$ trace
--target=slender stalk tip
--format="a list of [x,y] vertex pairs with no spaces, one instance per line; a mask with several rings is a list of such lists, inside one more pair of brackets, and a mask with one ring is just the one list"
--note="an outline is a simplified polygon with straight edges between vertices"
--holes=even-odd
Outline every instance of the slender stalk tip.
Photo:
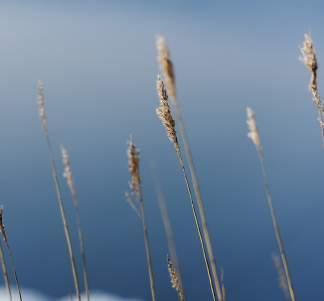
[[159,65],[162,73],[166,82],[167,88],[169,94],[175,102],[176,96],[176,89],[175,74],[173,64],[171,60],[170,53],[165,38],[161,36],[157,36],[156,42],[156,46],[158,55],[157,56]]

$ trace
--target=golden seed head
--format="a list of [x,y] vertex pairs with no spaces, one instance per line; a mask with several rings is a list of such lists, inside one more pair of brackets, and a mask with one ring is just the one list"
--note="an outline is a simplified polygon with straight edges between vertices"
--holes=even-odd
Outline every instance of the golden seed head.
[[257,128],[256,123],[255,115],[253,111],[250,107],[248,107],[246,108],[247,118],[247,122],[249,133],[248,131],[248,136],[256,146],[260,147],[261,145],[259,133]]
[[140,194],[140,189],[141,181],[139,167],[139,163],[140,159],[138,150],[137,149],[135,144],[134,144],[131,139],[128,144],[128,153],[127,151],[128,157],[128,165],[129,171],[131,178],[130,184],[130,188],[135,194],[139,196]]
[[173,144],[177,152],[179,151],[179,145],[175,128],[175,122],[172,116],[172,115],[168,101],[168,95],[164,85],[163,81],[158,77],[156,85],[157,91],[158,96],[160,101],[159,106],[156,110],[156,113],[166,130],[169,139]]
[[160,36],[158,36],[156,41],[156,45],[158,54],[158,62],[160,66],[160,68],[166,82],[167,89],[169,94],[175,102],[176,96],[176,89],[175,76],[173,64],[171,60],[170,53],[164,37]]
[[168,269],[170,277],[172,288],[174,288],[177,292],[180,298],[180,300],[182,300],[184,299],[184,295],[180,280],[179,279],[177,271],[170,257],[168,255],[167,257],[167,261]]
[[39,115],[41,120],[42,126],[45,132],[47,132],[48,131],[47,118],[45,107],[45,102],[44,89],[44,85],[42,81],[40,79],[37,83],[37,95],[38,105]]
[[310,72],[316,72],[318,68],[316,53],[311,36],[310,34],[307,33],[304,35],[304,39],[303,46],[300,48],[301,56],[300,58],[301,60]]

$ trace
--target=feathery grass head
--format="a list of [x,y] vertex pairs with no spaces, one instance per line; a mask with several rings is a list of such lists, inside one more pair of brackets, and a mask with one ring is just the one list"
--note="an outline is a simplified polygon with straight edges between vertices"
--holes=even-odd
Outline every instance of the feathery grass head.
[[42,81],[40,79],[37,83],[37,92],[38,106],[39,114],[41,121],[42,126],[44,131],[47,132],[48,132],[47,118],[45,107],[45,100],[44,89],[44,85]]
[[161,36],[158,36],[156,40],[156,44],[158,55],[158,60],[160,67],[162,73],[166,82],[167,89],[169,94],[175,102],[176,96],[176,89],[175,76],[173,64],[171,60],[170,54],[165,38]]
[[312,72],[316,72],[318,68],[316,53],[311,36],[308,32],[304,36],[304,40],[303,45],[300,49],[301,55],[300,59],[304,64],[309,71]]
[[131,177],[130,186],[131,191],[137,195],[138,197],[140,194],[140,188],[141,182],[139,166],[140,157],[139,156],[139,151],[138,151],[136,146],[131,139],[128,143],[128,152],[127,150],[128,158],[128,164],[129,172]]
[[247,122],[249,133],[248,131],[248,136],[251,140],[256,146],[257,147],[261,147],[261,143],[258,128],[257,130],[255,115],[253,111],[250,107],[247,107],[246,110],[247,118]]
[[[313,101],[319,112],[323,112],[323,107],[318,89],[317,76],[318,65],[316,53],[312,39],[310,35],[306,33],[304,36],[304,40],[303,45],[300,49],[301,53],[301,57],[300,58],[306,67],[310,72],[311,73],[311,77],[310,81],[309,88],[312,94]],[[323,121],[321,116],[320,123],[320,124],[323,129]]]
[[[61,147],[61,151],[63,166],[64,171],[63,175],[66,180],[68,186],[72,195],[76,195],[76,190],[74,185],[73,176],[71,165],[70,157],[68,152],[64,146],[62,144]],[[72,199],[74,199],[73,197]]]
[[156,110],[156,113],[166,130],[168,138],[173,144],[177,152],[179,152],[179,145],[175,128],[175,122],[172,116],[172,115],[168,101],[168,95],[163,82],[159,76],[156,83],[157,92],[160,101],[159,106]]
[[168,255],[167,257],[167,264],[171,282],[172,288],[174,288],[178,294],[180,300],[184,300],[184,294],[179,277],[178,278],[178,273],[170,257]]

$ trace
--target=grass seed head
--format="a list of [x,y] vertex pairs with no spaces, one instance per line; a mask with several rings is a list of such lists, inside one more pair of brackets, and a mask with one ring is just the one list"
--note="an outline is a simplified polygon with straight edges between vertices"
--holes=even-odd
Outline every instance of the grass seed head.
[[175,128],[175,122],[172,116],[172,115],[168,101],[168,96],[167,91],[165,88],[163,81],[158,77],[156,85],[157,91],[158,96],[160,101],[159,106],[156,110],[156,113],[161,122],[165,128],[169,139],[173,144],[177,152],[179,152],[179,145]]
[[141,181],[139,168],[139,164],[140,160],[139,153],[135,145],[131,139],[128,144],[128,149],[127,153],[128,157],[128,164],[129,172],[131,177],[130,186],[131,191],[137,195],[138,197],[140,194],[140,189]]

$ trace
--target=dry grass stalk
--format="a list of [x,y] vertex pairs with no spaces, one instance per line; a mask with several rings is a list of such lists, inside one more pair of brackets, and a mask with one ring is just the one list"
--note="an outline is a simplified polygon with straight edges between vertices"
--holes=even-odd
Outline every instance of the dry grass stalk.
[[310,34],[306,33],[304,36],[304,40],[303,45],[300,49],[301,55],[300,59],[304,64],[309,71],[311,75],[310,81],[309,88],[311,92],[314,105],[317,109],[319,122],[320,124],[322,139],[323,147],[324,145],[324,118],[323,114],[324,112],[324,108],[319,92],[317,79],[318,77],[317,70],[318,72],[318,65],[316,53],[312,39]]
[[289,290],[285,275],[285,273],[282,265],[279,256],[275,255],[273,255],[273,259],[274,265],[276,269],[278,274],[279,286],[283,292],[285,297],[288,299],[290,298],[289,295]]
[[76,262],[73,249],[70,231],[63,203],[63,199],[60,184],[57,170],[56,163],[54,159],[54,154],[48,130],[47,119],[45,107],[45,101],[43,83],[40,81],[38,81],[37,88],[38,103],[39,113],[44,133],[49,154],[49,161],[50,159],[52,178],[53,182],[57,201],[62,221],[64,232],[71,268],[73,279],[76,295],[78,300],[81,301],[80,288]]
[[[216,300],[216,294],[215,289],[213,283],[211,272],[210,265],[207,258],[205,246],[203,239],[202,232],[198,218],[192,194],[187,173],[185,167],[182,156],[181,150],[178,141],[175,128],[175,123],[169,108],[167,92],[164,88],[163,81],[158,77],[157,84],[157,93],[160,99],[160,105],[157,110],[157,114],[161,121],[163,126],[166,128],[168,137],[173,144],[174,145],[177,157],[184,179],[186,187],[190,202],[195,224],[201,247],[206,267],[211,290],[212,294],[214,300]],[[159,110],[162,110],[161,106],[161,102],[163,102],[165,114],[159,114]],[[163,98],[161,101],[161,94]],[[221,299],[218,300],[221,301]]]
[[[9,244],[8,237],[5,228],[3,220],[3,208],[0,208],[0,232],[2,236],[6,247],[9,254],[10,261],[17,287],[19,295],[20,301],[24,300],[23,299],[22,296],[22,292],[16,269],[13,256],[12,250]],[[8,286],[9,284],[9,277],[8,279]],[[11,292],[10,295],[11,297]]]
[[265,194],[267,202],[269,208],[274,232],[280,255],[281,263],[283,268],[289,291],[290,301],[296,301],[295,294],[291,277],[288,265],[288,261],[285,249],[283,240],[278,222],[276,213],[272,203],[272,197],[271,193],[267,174],[265,164],[263,149],[260,138],[258,130],[256,124],[255,115],[250,107],[246,109],[247,117],[247,123],[249,131],[248,136],[252,141],[256,147],[256,148],[260,163],[264,185]]
[[64,146],[61,146],[62,162],[63,162],[64,174],[63,174],[69,188],[72,198],[73,205],[76,213],[76,220],[78,235],[80,251],[82,260],[83,278],[85,288],[86,296],[88,301],[90,300],[90,295],[88,275],[87,263],[85,247],[85,243],[84,236],[81,225],[81,216],[79,204],[76,187],[74,183],[72,170],[70,157],[68,152]]
[[177,99],[176,92],[175,74],[172,61],[170,55],[170,53],[165,40],[163,37],[158,37],[157,42],[158,59],[162,73],[167,83],[167,89],[173,101],[176,111],[176,119],[178,123],[180,135],[182,139],[191,177],[194,191],[198,207],[198,211],[202,226],[203,240],[207,251],[209,264],[210,266],[213,279],[213,286],[215,286],[218,300],[223,301],[221,286],[217,269],[216,261],[214,255],[213,247],[208,227],[206,213],[199,182],[188,137],[186,133],[186,129],[184,120],[182,116],[182,111],[180,103]]
[[185,299],[184,293],[183,290],[179,276],[177,270],[169,256],[167,256],[167,264],[171,282],[172,288],[174,288],[176,291],[178,295],[178,297],[180,301],[184,301]]
[[11,285],[8,273],[8,270],[5,257],[4,255],[4,251],[2,245],[2,243],[0,243],[0,256],[1,266],[3,274],[4,282],[7,289],[10,301],[12,301],[12,292]]
[[144,206],[144,202],[143,195],[141,187],[140,166],[140,160],[139,153],[135,144],[130,140],[128,144],[128,148],[127,152],[128,158],[128,166],[131,179],[129,184],[130,188],[130,193],[126,193],[126,198],[133,209],[134,209],[141,220],[143,229],[147,265],[149,277],[152,301],[156,301],[156,292],[154,275],[153,268],[152,257],[147,225],[146,220]]
[[164,196],[161,191],[159,183],[156,177],[154,177],[158,202],[159,207],[165,232],[168,249],[173,266],[177,275],[178,285],[179,286],[178,290],[181,291],[181,295],[178,296],[181,301],[185,301],[185,292],[183,287],[182,280],[179,263],[177,254],[175,241],[169,216]]

